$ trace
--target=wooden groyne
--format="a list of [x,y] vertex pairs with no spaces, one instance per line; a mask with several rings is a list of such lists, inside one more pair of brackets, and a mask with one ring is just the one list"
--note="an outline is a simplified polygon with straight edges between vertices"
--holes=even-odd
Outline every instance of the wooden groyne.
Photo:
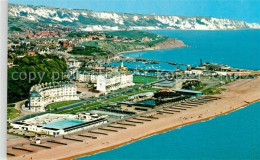
[[12,156],[17,156],[15,154],[7,152],[7,155]]
[[143,122],[130,120],[124,120],[127,122],[136,123],[143,124]]
[[103,135],[107,135],[109,134],[101,132],[91,131],[87,131],[90,133]]
[[81,142],[85,142],[83,140],[74,138],[64,137],[62,138],[64,139],[74,141]]
[[28,149],[17,147],[12,147],[12,149],[20,150],[28,152],[33,152],[33,151]]
[[133,118],[133,119],[143,121],[152,121],[149,119],[137,118]]
[[157,117],[151,116],[142,116],[144,115],[140,116],[140,117],[153,119],[159,119]]
[[47,140],[47,142],[52,143],[63,145],[67,145],[67,143],[65,143],[57,141],[51,140]]
[[98,128],[98,129],[106,131],[117,132],[119,131],[111,129],[102,128]]
[[157,111],[157,113],[162,114],[164,113],[169,114],[175,114],[173,112],[165,111]]
[[93,139],[97,139],[97,137],[93,136],[86,135],[80,134],[77,135],[77,136],[89,138]]
[[107,127],[115,128],[120,129],[128,129],[125,127],[115,126],[109,125]]
[[43,148],[47,149],[51,149],[51,147],[47,146],[34,143],[30,143],[30,145]]
[[119,124],[129,126],[137,126],[135,124],[125,123],[120,122],[116,123]]

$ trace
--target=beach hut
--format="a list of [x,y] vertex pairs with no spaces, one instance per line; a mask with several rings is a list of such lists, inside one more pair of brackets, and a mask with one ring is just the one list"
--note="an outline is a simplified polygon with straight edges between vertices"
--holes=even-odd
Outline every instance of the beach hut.
[[33,140],[33,138],[37,135],[35,133],[29,132],[30,133],[26,133],[25,136],[27,138],[29,138],[29,140]]
[[41,141],[38,137],[35,142],[36,144],[40,144],[41,142]]

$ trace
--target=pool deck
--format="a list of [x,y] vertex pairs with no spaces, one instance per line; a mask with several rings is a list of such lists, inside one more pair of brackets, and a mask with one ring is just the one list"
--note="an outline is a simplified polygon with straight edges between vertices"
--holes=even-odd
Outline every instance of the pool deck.
[[60,120],[48,123],[43,125],[45,127],[49,127],[53,128],[62,129],[73,126],[87,122],[85,121],[73,119],[62,119],[64,120]]

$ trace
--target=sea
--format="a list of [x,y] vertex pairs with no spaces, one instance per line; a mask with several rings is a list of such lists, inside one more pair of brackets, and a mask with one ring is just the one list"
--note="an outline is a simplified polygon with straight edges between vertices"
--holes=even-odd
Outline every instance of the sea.
[[[230,159],[235,160],[256,159],[260,159],[260,102],[255,103],[226,115],[217,117],[210,120],[185,126],[163,133],[151,136],[118,148],[88,156],[76,158],[76,160],[142,160],[146,159],[155,160],[189,159],[194,160]],[[189,46],[185,48],[159,50],[135,52],[124,54],[127,56],[161,60],[187,64],[194,66],[200,64],[200,58],[204,62],[218,63],[225,64],[238,68],[242,68],[254,70],[260,70],[260,30],[243,30],[221,31],[192,31],[156,30],[151,32],[183,40],[185,44]],[[171,68],[167,65],[159,64],[161,69],[170,70],[176,69],[176,66]],[[124,65],[132,65],[131,63]]]

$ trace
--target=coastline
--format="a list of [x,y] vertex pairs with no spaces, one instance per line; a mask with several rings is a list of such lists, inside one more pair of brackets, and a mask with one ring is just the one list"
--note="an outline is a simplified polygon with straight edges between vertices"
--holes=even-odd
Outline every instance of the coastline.
[[[59,159],[64,160],[76,158],[83,156],[91,155],[100,152],[105,151],[116,148],[129,143],[157,134],[178,128],[187,125],[198,122],[209,120],[213,118],[218,116],[227,114],[236,110],[242,108],[260,100],[260,92],[259,94],[260,86],[260,78],[244,80],[239,80],[228,84],[222,87],[227,89],[226,91],[218,95],[215,95],[215,97],[220,97],[221,99],[203,104],[200,106],[172,115],[167,114],[160,115],[156,115],[159,119],[150,122],[146,122],[143,124],[138,124],[134,127],[130,127],[124,130],[119,130],[113,133],[109,132],[108,136],[101,135],[95,140],[84,139],[88,143],[83,143],[75,142],[71,143],[67,146],[63,146],[55,147],[50,150],[42,150],[26,155],[26,158],[31,157],[38,160],[43,159]],[[12,159],[23,159],[21,155],[16,157],[12,157]]]
[[154,45],[153,47],[147,48],[136,50],[127,51],[119,52],[116,54],[121,55],[127,53],[137,52],[144,51],[158,50],[169,49],[182,48],[189,47],[188,45],[184,44],[185,43],[181,40],[172,38],[169,37],[169,38],[162,42],[160,42]]
[[140,137],[134,140],[129,141],[116,145],[109,147],[94,151],[86,153],[87,154],[82,154],[60,159],[58,160],[69,160],[79,158],[85,156],[90,156],[94,154],[98,154],[98,153],[107,151],[118,148],[136,141],[143,140],[141,139],[147,138],[151,136],[163,133],[169,131],[185,126],[196,123],[210,120],[219,116],[227,115],[228,114],[235,111],[246,107],[250,105],[259,101],[260,101],[260,97],[259,99],[247,104],[241,106],[232,110],[219,114],[215,116],[209,117],[199,120],[191,122],[184,123],[183,125],[180,125],[172,127],[159,131],[149,134],[145,136]]

